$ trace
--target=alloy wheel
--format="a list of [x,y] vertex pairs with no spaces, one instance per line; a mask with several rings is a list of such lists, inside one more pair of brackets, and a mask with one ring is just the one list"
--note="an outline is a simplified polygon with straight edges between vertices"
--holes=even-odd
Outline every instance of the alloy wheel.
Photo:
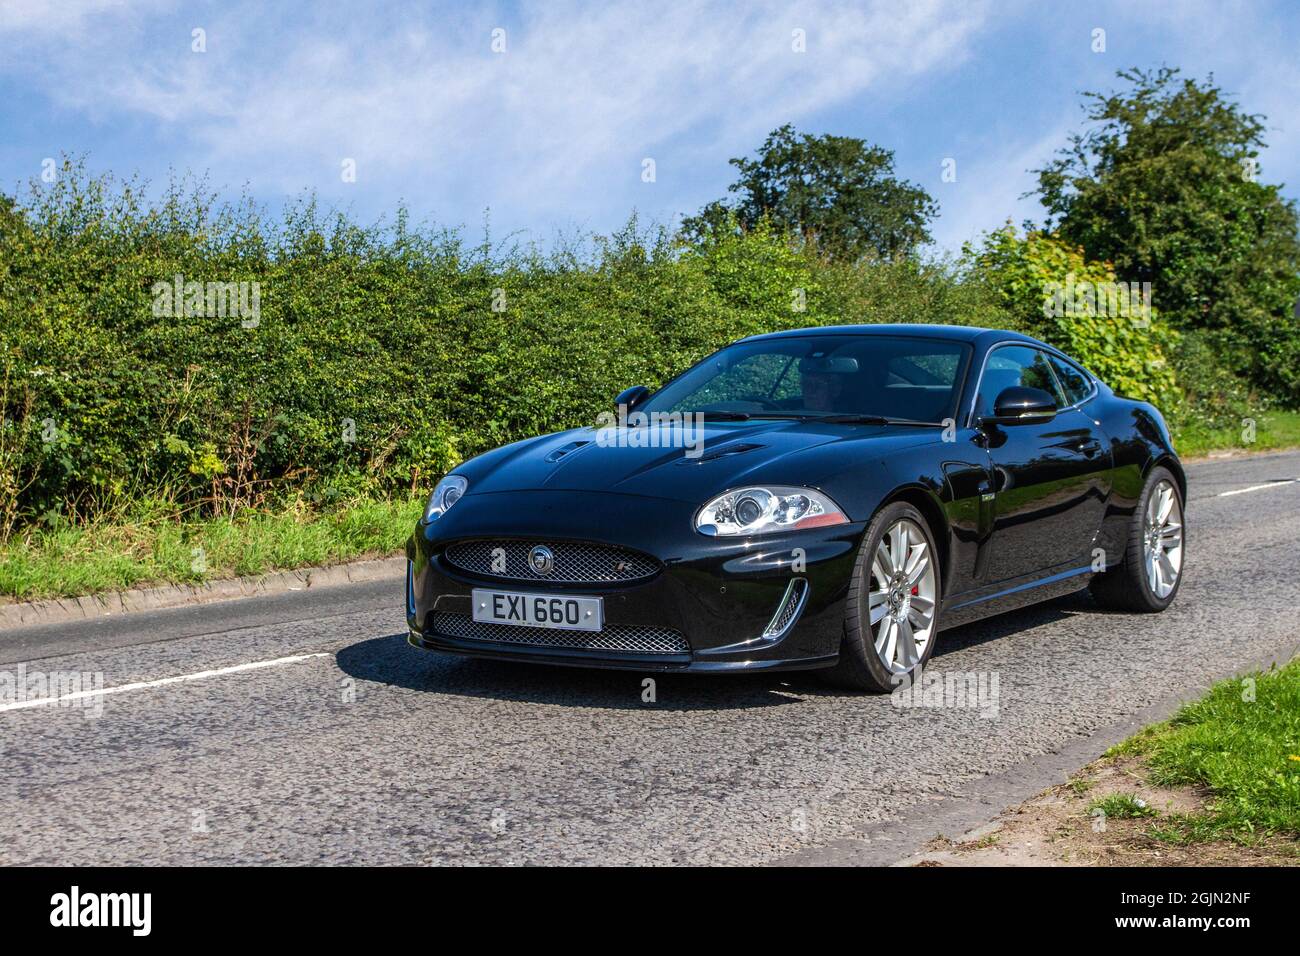
[[869,603],[869,621],[877,655],[888,672],[901,675],[911,671],[922,658],[933,635],[936,595],[936,576],[932,551],[921,528],[910,519],[904,518],[891,525],[881,539],[872,558]]
[[1162,479],[1152,490],[1146,509],[1144,524],[1144,559],[1147,585],[1153,594],[1162,600],[1170,595],[1176,585],[1181,571],[1183,552],[1182,512],[1177,493],[1171,482]]

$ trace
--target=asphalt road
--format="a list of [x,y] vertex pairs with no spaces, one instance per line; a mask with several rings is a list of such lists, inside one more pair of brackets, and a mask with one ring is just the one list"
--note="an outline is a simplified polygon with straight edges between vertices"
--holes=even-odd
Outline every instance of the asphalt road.
[[1177,603],[1161,616],[1102,614],[1084,594],[942,634],[931,671],[997,678],[996,707],[897,708],[888,697],[855,696],[824,687],[814,676],[704,678],[658,677],[654,702],[643,701],[642,676],[461,660],[406,646],[400,582],[351,586],[65,625],[0,631],[0,676],[86,672],[115,692],[65,705],[0,709],[0,862],[30,864],[225,863],[708,863],[870,859],[871,834],[934,835],[945,808],[960,804],[987,779],[1010,779],[1044,755],[1065,751],[1096,732],[1256,661],[1290,657],[1299,641],[1300,452],[1191,465],[1186,577]]

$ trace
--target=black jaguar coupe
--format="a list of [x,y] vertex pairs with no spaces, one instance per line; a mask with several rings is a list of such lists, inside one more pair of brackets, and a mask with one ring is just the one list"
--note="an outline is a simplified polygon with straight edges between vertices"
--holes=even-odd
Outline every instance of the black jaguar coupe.
[[829,326],[754,336],[724,347],[653,393],[640,385],[623,392],[605,423],[514,443],[467,461],[439,483],[408,546],[407,611],[411,643],[420,647],[482,657],[637,670],[712,673],[822,668],[842,686],[891,691],[930,658],[941,630],[1089,586],[1101,606],[1140,612],[1162,611],[1177,595],[1183,562],[1185,477],[1162,415],[1149,404],[1120,397],[1069,357],[1039,341],[1014,333],[959,326]]

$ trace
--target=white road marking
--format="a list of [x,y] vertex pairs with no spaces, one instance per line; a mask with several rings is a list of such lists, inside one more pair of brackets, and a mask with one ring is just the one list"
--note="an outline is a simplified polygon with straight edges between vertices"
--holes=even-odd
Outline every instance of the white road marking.
[[329,652],[321,652],[242,664],[228,667],[92,690],[75,692],[55,697],[48,697],[0,704],[0,712],[52,705],[67,701],[153,688],[178,683],[204,679],[331,656]]
[[1260,490],[1285,486],[1294,484],[1300,480],[1300,479],[1289,479],[1287,480],[1279,481],[1222,492],[1218,494],[1218,497],[1225,497]]

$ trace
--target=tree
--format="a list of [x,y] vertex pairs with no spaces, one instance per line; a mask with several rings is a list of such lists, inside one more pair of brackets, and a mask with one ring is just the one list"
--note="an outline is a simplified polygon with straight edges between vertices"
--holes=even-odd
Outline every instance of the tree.
[[755,159],[733,158],[729,162],[741,172],[738,180],[727,188],[738,196],[737,202],[715,201],[682,222],[684,234],[699,240],[730,228],[751,229],[765,218],[780,230],[797,233],[832,258],[854,260],[866,257],[890,259],[906,254],[930,239],[927,226],[937,213],[937,205],[924,189],[893,176],[893,153],[852,137],[798,135],[789,123],[770,133]]
[[1295,204],[1280,195],[1279,186],[1259,182],[1259,149],[1264,146],[1264,117],[1245,113],[1209,81],[1181,80],[1177,69],[1163,68],[1157,71],[1127,70],[1117,74],[1129,88],[1110,94],[1088,93],[1090,129],[1074,134],[1056,159],[1038,172],[1039,194],[1049,213],[1048,228],[1083,249],[1088,259],[1111,263],[1121,281],[1152,283],[1155,304],[1166,319],[1196,334],[1233,372],[1245,376],[1257,387],[1293,402],[1300,399],[1300,328],[1292,312],[1300,292],[1300,245]]

